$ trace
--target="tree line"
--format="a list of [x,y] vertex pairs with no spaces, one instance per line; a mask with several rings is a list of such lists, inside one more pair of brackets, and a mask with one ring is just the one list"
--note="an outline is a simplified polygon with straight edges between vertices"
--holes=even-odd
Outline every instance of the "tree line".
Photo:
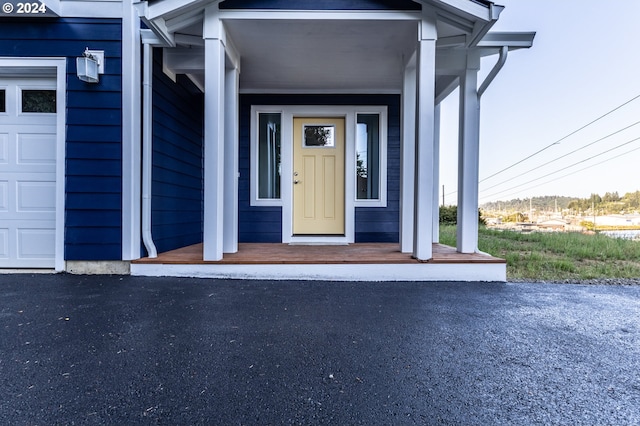
[[640,212],[640,191],[631,192],[627,193],[622,196],[617,192],[607,192],[602,196],[596,193],[591,194],[588,198],[581,198],[561,196],[544,196],[521,199],[514,199],[507,201],[499,201],[482,204],[481,209],[485,211],[528,212],[531,208],[539,212],[560,212],[568,210],[573,214],[578,215],[585,212],[592,213],[594,209],[600,214],[615,214],[636,213]]

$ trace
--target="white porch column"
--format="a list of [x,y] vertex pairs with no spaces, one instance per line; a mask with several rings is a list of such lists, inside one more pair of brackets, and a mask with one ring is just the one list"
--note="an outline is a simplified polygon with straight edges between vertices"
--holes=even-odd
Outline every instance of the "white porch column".
[[225,97],[225,51],[221,35],[223,31],[222,24],[214,10],[206,10],[204,23],[205,61],[205,98],[204,129],[204,209],[203,256],[204,260],[221,260],[223,256],[224,216],[224,181]]
[[414,248],[414,224],[415,202],[415,164],[416,142],[416,119],[417,97],[417,53],[413,54],[407,65],[404,73],[403,94],[401,150],[402,150],[401,159],[400,218],[400,248],[402,253],[412,253]]
[[460,78],[460,108],[458,176],[457,251],[461,253],[473,253],[477,251],[478,239],[479,152],[480,104],[478,94],[477,74],[480,67],[480,59],[477,51],[469,51],[467,55],[467,65]]
[[441,108],[440,104],[436,104],[434,111],[434,147],[433,178],[433,229],[432,236],[433,234],[432,243],[439,243],[439,196],[440,182],[439,178],[440,168],[440,114]]
[[236,253],[238,250],[238,181],[239,143],[238,138],[239,114],[238,110],[239,106],[238,91],[239,93],[239,73],[238,68],[234,67],[226,70],[225,91],[225,118],[224,130],[225,134],[224,161],[224,206],[223,249],[224,253]]
[[417,110],[417,138],[416,161],[415,216],[414,245],[413,256],[420,260],[432,259],[433,210],[433,190],[434,138],[435,98],[435,64],[437,32],[435,22],[435,17],[425,14],[422,21],[420,31],[420,39],[418,45],[418,87]]

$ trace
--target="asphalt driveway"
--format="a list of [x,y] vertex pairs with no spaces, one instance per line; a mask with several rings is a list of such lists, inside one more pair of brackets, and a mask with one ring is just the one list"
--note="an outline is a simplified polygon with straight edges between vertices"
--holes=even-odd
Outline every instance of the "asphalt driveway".
[[234,425],[300,424],[463,424],[467,425],[510,424],[640,424],[640,287],[483,283],[383,283],[261,282],[193,279],[55,275],[0,275],[0,424],[211,424]]

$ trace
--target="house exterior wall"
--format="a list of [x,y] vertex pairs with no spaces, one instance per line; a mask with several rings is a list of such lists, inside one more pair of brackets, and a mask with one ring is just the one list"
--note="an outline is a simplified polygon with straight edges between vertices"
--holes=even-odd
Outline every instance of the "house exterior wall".
[[[66,115],[66,157],[56,161],[64,161],[66,170],[65,251],[65,260],[120,260],[122,251],[122,94],[122,28],[121,19],[60,18],[56,19],[20,19],[3,21],[0,27],[0,57],[67,57],[67,100],[66,111],[57,111]],[[100,84],[85,84],[76,77],[75,59],[87,48],[105,51],[106,73],[100,75]]]
[[162,72],[162,49],[154,49],[153,80],[153,153],[152,216],[152,232],[157,251],[162,252],[202,242],[203,232],[203,133],[204,97],[187,77],[179,74],[174,82]]
[[399,195],[400,173],[400,95],[254,95],[246,94],[240,96],[240,154],[239,169],[240,173],[239,188],[239,242],[263,242],[278,243],[282,242],[282,207],[250,206],[250,180],[252,173],[250,165],[250,139],[251,105],[325,105],[388,106],[387,175],[387,207],[357,207],[355,213],[355,242],[399,242]]

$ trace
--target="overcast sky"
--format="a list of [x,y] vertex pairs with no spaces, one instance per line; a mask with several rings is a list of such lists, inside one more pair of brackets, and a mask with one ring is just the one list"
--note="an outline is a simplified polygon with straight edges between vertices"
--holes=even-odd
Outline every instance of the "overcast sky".
[[[492,31],[536,31],[536,36],[532,49],[511,52],[505,66],[481,99],[480,203],[543,195],[559,195],[587,197],[592,193],[618,192],[621,196],[640,189],[640,138],[640,122],[640,95],[640,0],[497,0],[506,7]],[[445,204],[455,204],[457,195],[457,92],[442,104],[441,185],[445,186]],[[543,149],[541,153],[493,177],[488,177]],[[563,138],[618,107],[620,108],[568,138]],[[484,73],[491,69],[497,56],[483,62]],[[625,106],[619,106],[637,97]]]

